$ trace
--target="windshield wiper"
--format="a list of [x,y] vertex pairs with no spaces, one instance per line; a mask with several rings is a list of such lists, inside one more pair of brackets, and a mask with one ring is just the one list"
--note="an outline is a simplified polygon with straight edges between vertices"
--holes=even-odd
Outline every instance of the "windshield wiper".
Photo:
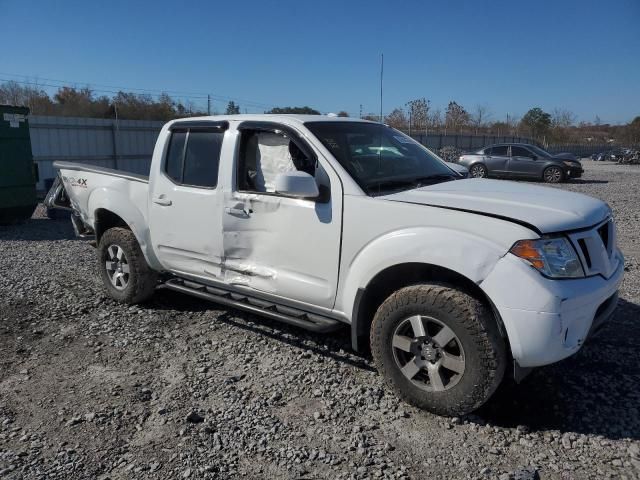
[[456,177],[452,174],[435,174],[419,177],[406,177],[383,179],[379,181],[372,182],[366,185],[367,190],[371,193],[379,193],[383,190],[396,190],[419,188],[426,185],[430,185],[444,181],[452,180]]

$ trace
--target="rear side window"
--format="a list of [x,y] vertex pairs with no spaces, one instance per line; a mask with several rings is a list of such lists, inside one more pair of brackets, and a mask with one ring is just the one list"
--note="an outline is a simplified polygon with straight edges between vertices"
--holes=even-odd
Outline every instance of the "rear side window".
[[224,131],[217,130],[213,131],[200,129],[184,131],[173,131],[171,138],[165,166],[165,173],[176,183],[184,185],[206,188],[213,188],[217,186],[218,171]]
[[493,156],[507,156],[508,154],[508,147],[506,146],[494,146],[496,147],[492,147],[491,151],[489,154]]
[[169,177],[177,183],[182,183],[182,163],[186,136],[186,132],[174,132],[171,136],[166,162],[165,171]]

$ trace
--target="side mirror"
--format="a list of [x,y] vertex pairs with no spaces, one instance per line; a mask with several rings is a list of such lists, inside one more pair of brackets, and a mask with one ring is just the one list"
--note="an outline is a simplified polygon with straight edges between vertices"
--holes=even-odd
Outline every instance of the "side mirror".
[[275,180],[275,192],[281,194],[299,198],[317,198],[319,195],[319,190],[315,178],[306,172],[296,171],[292,171],[278,174]]

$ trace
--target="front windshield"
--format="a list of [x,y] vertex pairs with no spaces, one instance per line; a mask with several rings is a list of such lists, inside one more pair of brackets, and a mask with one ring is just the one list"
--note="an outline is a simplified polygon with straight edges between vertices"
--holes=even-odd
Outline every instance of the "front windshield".
[[390,127],[381,124],[358,122],[310,122],[305,124],[366,192],[371,195],[382,194],[408,189],[454,179],[458,177],[442,160],[413,139]]
[[529,145],[529,148],[535,153],[540,156],[546,157],[550,157],[552,155],[551,154],[540,148],[534,145]]

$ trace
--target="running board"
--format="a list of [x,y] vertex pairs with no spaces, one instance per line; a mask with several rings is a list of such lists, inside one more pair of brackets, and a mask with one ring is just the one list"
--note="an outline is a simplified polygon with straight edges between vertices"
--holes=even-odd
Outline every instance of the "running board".
[[262,300],[238,293],[230,292],[225,290],[178,278],[174,278],[165,282],[162,287],[227,306],[239,309],[318,333],[326,333],[337,329],[342,325],[340,321]]

